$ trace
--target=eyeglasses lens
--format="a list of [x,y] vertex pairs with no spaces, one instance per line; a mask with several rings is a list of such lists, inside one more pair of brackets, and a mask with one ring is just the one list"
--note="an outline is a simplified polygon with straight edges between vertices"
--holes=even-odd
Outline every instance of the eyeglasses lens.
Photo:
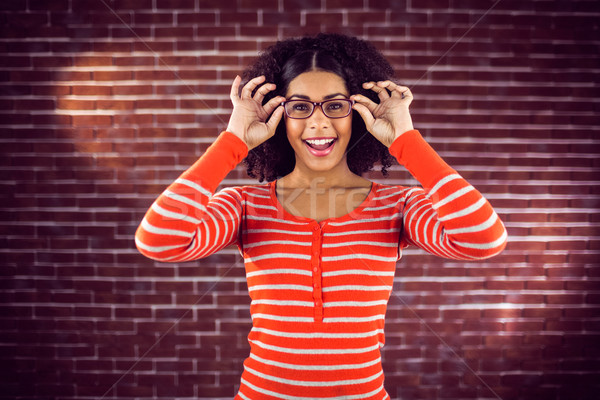
[[[350,100],[342,99],[338,99],[336,100],[329,100],[321,103],[320,106],[326,116],[332,118],[342,118],[349,115],[352,103]],[[285,110],[287,115],[292,118],[299,118],[297,119],[307,118],[311,116],[314,110],[315,105],[312,102],[300,100],[294,100],[285,102]]]

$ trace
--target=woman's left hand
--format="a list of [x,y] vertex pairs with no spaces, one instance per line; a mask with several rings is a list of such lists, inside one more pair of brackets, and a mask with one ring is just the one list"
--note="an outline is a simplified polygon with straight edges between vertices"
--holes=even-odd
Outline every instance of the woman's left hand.
[[367,97],[362,95],[354,95],[349,97],[356,102],[353,107],[361,116],[365,123],[367,130],[381,142],[389,148],[394,140],[404,133],[413,129],[412,120],[409,111],[409,106],[413,99],[412,93],[408,87],[398,85],[391,81],[387,80],[388,81],[368,82],[363,83],[363,89],[371,90],[378,94],[380,102],[377,104]]

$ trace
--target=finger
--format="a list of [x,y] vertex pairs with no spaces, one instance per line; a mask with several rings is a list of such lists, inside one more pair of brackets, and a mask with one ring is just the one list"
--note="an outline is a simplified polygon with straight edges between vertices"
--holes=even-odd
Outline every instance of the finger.
[[241,94],[241,98],[243,99],[247,99],[252,97],[252,93],[256,87],[264,82],[265,78],[265,76],[261,76],[251,79],[243,88]]
[[366,106],[358,102],[354,104],[352,108],[359,113],[363,120],[368,131],[370,128],[373,124],[375,120],[370,110]]
[[413,96],[411,91],[408,87],[404,86],[398,86],[398,91],[400,91],[402,96],[402,98],[411,98],[411,100]]
[[376,93],[381,101],[388,99],[390,97],[388,92],[386,88],[384,87],[379,86],[378,83],[372,82],[368,82],[363,84],[363,88],[372,90],[372,91]]
[[402,101],[406,103],[406,105],[410,105],[412,103],[413,99],[413,95],[411,91],[408,87],[402,86],[398,86],[398,90],[401,94]]
[[386,88],[390,91],[394,91],[397,87],[398,85],[392,81],[388,80],[384,81],[379,81],[377,84],[377,86],[384,88]]
[[263,108],[267,114],[268,115],[270,115],[284,100],[285,102],[285,97],[277,96],[266,103]]
[[239,88],[241,81],[241,77],[237,74],[232,84],[230,94],[230,99],[234,102],[238,99],[239,93]]
[[363,88],[369,90],[367,89],[371,89],[374,85],[375,87],[376,83],[372,81],[368,82],[364,82],[362,85]]
[[378,106],[378,104],[374,102],[369,98],[365,96],[359,95],[354,95],[349,98],[360,104],[366,107],[369,111],[369,112],[373,113]]
[[253,98],[257,102],[262,104],[262,102],[265,96],[276,88],[276,85],[271,83],[265,83],[257,89],[255,94]]
[[269,119],[266,124],[268,132],[269,132],[269,137],[273,136],[275,133],[277,127],[282,118],[284,111],[284,110],[283,106],[277,106],[271,115]]
[[378,82],[378,86],[385,88],[391,93],[391,97],[395,97],[400,98],[402,97],[402,91],[398,90],[403,87],[399,85],[392,81],[389,80],[385,81]]

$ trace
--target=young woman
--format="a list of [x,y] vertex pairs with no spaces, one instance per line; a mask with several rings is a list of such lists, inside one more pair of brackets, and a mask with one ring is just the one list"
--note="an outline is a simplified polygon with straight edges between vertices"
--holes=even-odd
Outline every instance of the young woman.
[[[392,67],[370,43],[343,35],[323,34],[279,42],[264,52],[245,74],[246,84],[237,76],[231,88],[233,111],[227,128],[196,163],[182,175],[152,205],[136,233],[136,243],[143,255],[162,261],[181,262],[205,257],[235,243],[244,258],[253,326],[248,338],[250,346],[236,399],[387,399],[379,349],[384,345],[384,318],[397,263],[403,248],[413,244],[442,257],[468,260],[483,259],[497,254],[505,247],[506,235],[502,222],[483,196],[448,166],[413,128],[409,108],[413,97],[409,89],[391,81]],[[379,161],[385,174],[394,156],[421,184],[423,188],[391,186],[371,182],[361,176]],[[262,185],[228,188],[214,193],[224,177],[244,159],[250,176],[269,181]]]

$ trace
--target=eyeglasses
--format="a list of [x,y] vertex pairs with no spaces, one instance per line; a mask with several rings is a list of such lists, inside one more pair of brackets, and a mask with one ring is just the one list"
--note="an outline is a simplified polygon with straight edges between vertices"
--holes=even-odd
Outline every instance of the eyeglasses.
[[304,119],[308,118],[313,114],[316,107],[320,107],[324,114],[326,116],[330,118],[344,118],[350,114],[354,101],[347,99],[334,99],[321,102],[314,102],[306,100],[291,100],[282,102],[286,114],[289,118],[298,119]]

